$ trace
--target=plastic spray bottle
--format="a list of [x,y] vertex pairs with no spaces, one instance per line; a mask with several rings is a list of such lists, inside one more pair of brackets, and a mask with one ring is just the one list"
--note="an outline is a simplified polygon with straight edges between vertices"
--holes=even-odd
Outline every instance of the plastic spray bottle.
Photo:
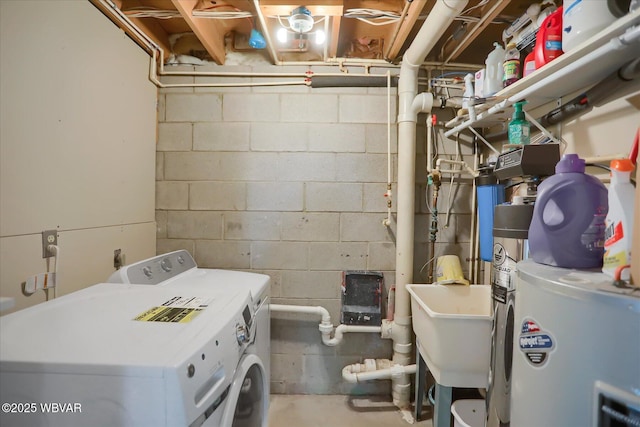
[[[609,210],[605,220],[605,241],[604,245],[605,251],[603,259],[603,272],[614,278],[617,268],[630,264],[634,215],[634,198],[635,190],[630,181],[630,175],[634,168],[630,159],[620,159],[611,161],[611,180],[608,193]],[[629,280],[629,269],[622,271],[622,280]]]
[[514,104],[514,112],[512,118],[508,126],[508,139],[510,144],[526,145],[530,143],[530,123],[525,118],[523,106],[527,101],[521,101]]

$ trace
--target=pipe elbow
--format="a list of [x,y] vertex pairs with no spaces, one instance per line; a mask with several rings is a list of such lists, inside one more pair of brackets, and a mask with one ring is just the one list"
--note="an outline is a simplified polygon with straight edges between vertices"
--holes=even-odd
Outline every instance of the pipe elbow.
[[431,112],[433,105],[434,98],[432,93],[426,92],[422,92],[417,94],[412,103],[412,112],[417,116],[418,113],[427,113]]
[[335,328],[334,336],[331,339],[331,333],[334,329],[332,324],[325,324],[321,323],[319,326],[320,331],[322,334],[322,340],[324,345],[331,346],[335,346],[341,343],[343,336],[344,325],[342,324]]

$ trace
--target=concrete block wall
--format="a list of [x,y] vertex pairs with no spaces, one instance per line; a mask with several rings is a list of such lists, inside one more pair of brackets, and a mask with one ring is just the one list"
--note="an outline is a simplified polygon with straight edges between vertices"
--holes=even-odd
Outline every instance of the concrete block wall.
[[[330,311],[334,324],[339,324],[342,271],[349,270],[383,271],[387,290],[395,280],[395,221],[388,229],[381,224],[387,213],[385,194],[387,178],[387,88],[333,88],[311,89],[303,85],[262,87],[172,88],[160,89],[157,161],[157,253],[184,248],[191,252],[200,266],[261,272],[271,276],[271,296],[274,303],[324,306]],[[350,334],[339,347],[325,347],[321,342],[317,317],[277,314],[272,319],[272,345],[271,388],[273,393],[350,394],[389,393],[389,381],[352,385],[341,380],[341,367],[368,358],[389,358],[392,343],[373,334]],[[467,203],[454,202],[449,228],[443,230],[436,251],[465,254],[468,246],[469,192],[462,185],[458,193]],[[426,253],[430,215],[425,203],[424,148],[418,156],[416,243],[416,282],[421,282],[420,269],[431,256]],[[396,89],[391,88],[391,134],[393,185],[394,192],[397,160]],[[252,77],[232,78],[172,76],[163,78],[165,83],[248,82]],[[225,67],[225,71],[282,72],[282,67]],[[337,72],[337,68],[313,67],[313,72]],[[287,72],[306,72],[308,67],[286,68]],[[219,69],[214,67],[198,67],[198,72]],[[275,77],[259,81],[295,80]],[[423,123],[419,135],[425,136]]]

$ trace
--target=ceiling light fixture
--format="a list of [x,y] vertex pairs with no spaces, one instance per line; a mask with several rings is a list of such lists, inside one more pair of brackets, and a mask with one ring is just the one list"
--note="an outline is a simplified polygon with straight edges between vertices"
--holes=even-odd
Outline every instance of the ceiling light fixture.
[[[308,33],[312,32],[313,28],[316,23],[309,9],[304,6],[299,6],[292,10],[287,19],[288,23],[288,28],[278,15],[278,19],[282,27],[277,30],[276,35],[277,40],[283,44],[287,43],[289,37],[289,33],[294,33],[298,35],[294,38],[299,40],[299,48],[302,49],[304,40],[308,39]],[[315,34],[315,44],[320,45],[326,41],[326,33],[322,30],[318,30],[312,33]]]
[[300,6],[292,10],[292,11],[288,19],[289,23],[292,30],[299,33],[306,33],[312,30],[314,24],[314,20],[312,16],[310,11],[304,6]]

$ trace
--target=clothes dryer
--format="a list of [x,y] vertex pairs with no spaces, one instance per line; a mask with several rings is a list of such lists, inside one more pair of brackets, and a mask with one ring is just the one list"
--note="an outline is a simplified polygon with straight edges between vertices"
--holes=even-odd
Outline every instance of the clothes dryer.
[[122,426],[177,426],[266,427],[268,404],[268,321],[268,276],[241,272],[199,269],[188,253],[180,251],[150,259],[123,270],[109,283],[98,284],[0,318],[0,400],[9,405],[0,415],[0,424],[4,426],[76,426],[99,425]]

